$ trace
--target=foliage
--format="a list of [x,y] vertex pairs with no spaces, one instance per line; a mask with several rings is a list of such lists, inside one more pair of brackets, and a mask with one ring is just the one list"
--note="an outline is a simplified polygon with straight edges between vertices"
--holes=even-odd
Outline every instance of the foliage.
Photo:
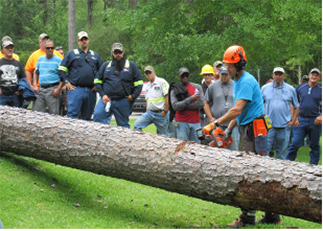
[[[257,77],[258,68],[260,69],[261,85],[267,80],[275,66],[283,66],[287,72],[286,81],[294,85],[298,83],[298,69],[301,68],[301,75],[307,74],[312,67],[322,68],[322,36],[322,2],[318,0],[247,0],[243,1],[235,0],[226,1],[212,0],[191,1],[187,0],[137,0],[136,8],[132,12],[129,8],[129,1],[108,0],[110,7],[104,10],[104,1],[94,0],[92,6],[92,23],[90,27],[87,22],[87,0],[78,0],[76,4],[76,33],[81,30],[86,30],[90,37],[90,48],[98,52],[103,60],[111,59],[110,48],[113,43],[118,41],[124,44],[127,56],[136,62],[141,69],[148,65],[153,65],[157,71],[157,75],[165,77],[169,82],[177,81],[177,72],[180,67],[187,66],[191,72],[191,81],[200,82],[201,77],[198,75],[202,66],[221,60],[224,52],[227,47],[234,44],[242,45],[246,50],[248,61],[247,70]],[[37,39],[40,33],[47,32],[56,45],[62,45],[67,48],[68,29],[67,0],[49,0],[45,1],[35,0],[20,0],[14,1],[0,0],[0,22],[0,35],[10,35],[14,40],[16,53],[22,56],[20,61],[24,64],[30,53],[38,48]]]

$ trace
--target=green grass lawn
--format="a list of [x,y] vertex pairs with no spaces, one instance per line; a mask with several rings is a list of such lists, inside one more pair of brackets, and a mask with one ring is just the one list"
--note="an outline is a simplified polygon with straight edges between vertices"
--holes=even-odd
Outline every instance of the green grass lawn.
[[[13,229],[44,229],[66,229],[99,228],[104,229],[125,228],[135,228],[139,229],[158,228],[168,229],[179,228],[225,228],[226,224],[233,221],[240,213],[240,209],[229,206],[225,206],[135,183],[83,171],[9,153],[1,153],[0,158],[0,218],[4,228]],[[259,225],[245,228],[272,228],[299,227],[309,229],[321,229],[323,225],[285,216],[282,216],[282,225],[277,226],[271,225]],[[302,147],[296,160],[309,162],[308,154],[309,148]],[[152,125],[143,131],[155,133],[157,129]],[[262,212],[257,212],[257,219],[261,218]]]

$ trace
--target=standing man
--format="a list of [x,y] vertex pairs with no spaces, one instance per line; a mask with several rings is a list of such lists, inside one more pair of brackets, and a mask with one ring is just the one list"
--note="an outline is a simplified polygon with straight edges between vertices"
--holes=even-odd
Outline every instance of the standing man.
[[[207,90],[205,96],[205,104],[204,109],[207,116],[208,120],[212,123],[218,118],[226,114],[233,106],[233,82],[228,74],[226,67],[221,67],[220,72],[220,79],[211,85]],[[227,149],[234,150],[239,150],[239,144],[240,136],[238,132],[238,128],[236,127],[232,131],[228,128],[229,122],[227,122],[220,126],[224,132],[230,136],[232,132],[232,138],[233,142]]]
[[215,80],[218,80],[220,77],[220,68],[221,68],[223,64],[222,62],[218,60],[219,61],[215,61],[213,65],[213,67],[215,74]]
[[[208,88],[213,82],[214,76],[215,74],[212,66],[207,64],[208,65],[203,66],[200,75],[204,76],[203,77],[202,87],[204,95],[205,95]],[[200,121],[201,127],[202,127],[206,126],[209,122],[209,121],[203,107],[200,110]]]
[[[34,71],[35,71],[37,62],[40,56],[42,56],[46,55],[46,48],[45,46],[46,42],[49,38],[49,36],[45,33],[43,33],[39,35],[38,43],[40,48],[31,54],[28,59],[25,66],[26,78],[31,86],[32,86],[33,90],[37,90],[37,85],[39,86],[38,82],[36,86],[33,85],[33,80],[32,82]],[[54,53],[55,54],[61,58],[63,58],[59,52],[55,50]]]
[[[101,97],[95,109],[93,121],[106,124],[110,124],[110,120],[112,113],[114,116],[118,126],[130,128],[129,119],[132,108],[132,104],[136,98],[140,95],[143,85],[142,77],[136,63],[125,58],[124,53],[125,51],[121,43],[113,43],[111,51],[112,61],[103,63],[94,82],[97,89]],[[106,109],[107,103],[111,106]]]
[[13,58],[14,45],[12,41],[8,40],[2,41],[2,49],[4,56],[0,61],[0,105],[7,105],[16,107],[20,107],[20,102],[18,88],[18,83],[19,79],[26,78],[25,74],[24,69],[21,63]]
[[[198,139],[195,131],[201,127],[200,122],[199,109],[204,106],[204,94],[202,88],[199,84],[189,82],[189,70],[185,67],[179,68],[179,77],[180,83],[173,83],[170,88],[170,99],[171,107],[175,112],[175,121],[177,124],[176,130],[177,138],[186,141],[195,141],[196,143],[200,143],[199,139]],[[170,122],[174,119],[170,116]]]
[[55,46],[55,50],[59,52],[63,58],[65,56],[63,47],[61,46],[57,46],[56,48]]
[[[46,33],[43,33],[39,35],[38,43],[40,48],[32,53],[29,57],[27,61],[25,66],[25,70],[26,78],[33,90],[35,91],[38,89],[39,85],[39,83],[38,83],[35,85],[33,85],[33,79],[35,74],[34,70],[35,72],[37,62],[40,56],[44,56],[46,53],[45,44],[49,37]],[[30,101],[25,101],[23,105],[24,108],[27,108],[30,103]],[[59,52],[55,50],[54,53],[55,54],[61,58],[63,59],[63,58]]]
[[[12,41],[11,37],[7,36],[4,36],[1,41],[1,43],[2,43],[7,40],[11,41],[12,43]],[[17,54],[13,53],[13,58],[18,61],[20,61],[19,56]],[[2,49],[4,48],[1,48],[0,57],[0,59],[4,57],[4,53]]]
[[[267,155],[268,157],[271,151],[276,150],[276,158],[286,160],[287,154],[290,138],[292,128],[296,121],[299,109],[299,105],[294,87],[284,82],[285,76],[285,70],[281,67],[276,67],[273,71],[273,81],[263,86],[261,90],[263,99],[266,106],[266,113],[269,117],[272,122],[272,129],[269,130],[267,137]],[[291,115],[291,103],[294,109]]]
[[153,67],[151,66],[146,66],[144,70],[145,75],[149,81],[144,89],[145,93],[145,97],[147,104],[147,111],[143,114],[135,121],[134,126],[134,130],[141,130],[151,124],[154,123],[157,129],[157,134],[162,135],[167,135],[168,119],[167,121],[168,105],[168,97],[169,85],[167,81],[163,78],[157,77]]
[[296,89],[297,96],[300,104],[299,114],[293,129],[293,135],[291,143],[288,152],[287,159],[293,161],[296,159],[298,150],[303,144],[304,139],[307,134],[309,135],[310,146],[311,150],[309,154],[310,156],[310,164],[318,165],[320,158],[320,147],[319,143],[321,134],[322,126],[322,86],[318,83],[321,78],[321,71],[317,68],[313,68],[309,74],[309,81],[304,83],[300,84]]
[[67,104],[68,108],[67,117],[74,118],[79,118],[85,120],[90,120],[93,113],[96,101],[96,90],[94,84],[94,79],[96,75],[98,70],[102,63],[100,56],[96,53],[88,48],[89,44],[89,38],[87,32],[82,31],[78,33],[78,48],[70,51],[67,53],[58,69],[60,78],[64,81],[68,91]]
[[[233,92],[233,99],[235,104],[226,114],[214,121],[215,126],[219,126],[231,121],[228,128],[232,130],[237,123],[240,127],[240,134],[242,142],[242,150],[247,151],[256,152],[255,143],[255,138],[253,130],[253,121],[258,117],[262,117],[264,114],[264,106],[260,88],[254,76],[244,70],[247,64],[247,59],[245,51],[243,47],[236,45],[230,47],[224,52],[223,61],[225,64],[230,77],[234,77]],[[229,227],[237,228],[255,224],[255,210],[245,207],[246,208],[241,208],[242,212],[239,219],[227,225]],[[265,223],[271,223],[275,224],[280,223],[280,218],[269,213],[266,213],[266,217],[258,222]]]
[[[60,107],[60,94],[64,83],[58,75],[58,68],[63,59],[54,54],[54,44],[52,40],[47,40],[45,45],[46,49],[46,55],[39,58],[36,67],[35,73],[35,77],[33,80],[34,85],[36,88],[35,92],[38,93],[36,101],[34,101],[32,110],[37,111],[46,112],[46,105],[50,114],[54,114],[58,115]],[[38,81],[40,83],[40,87],[37,86]]]

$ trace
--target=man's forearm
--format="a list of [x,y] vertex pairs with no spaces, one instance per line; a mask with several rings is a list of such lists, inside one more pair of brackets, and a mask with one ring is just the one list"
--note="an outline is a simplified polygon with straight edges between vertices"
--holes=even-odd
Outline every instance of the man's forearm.
[[31,87],[33,85],[31,81],[32,81],[32,73],[31,72],[26,70],[25,72],[26,78],[30,85]]
[[292,124],[293,125],[294,125],[296,121],[299,114],[300,107],[299,107],[295,109],[294,110],[292,117],[292,122],[291,120]]

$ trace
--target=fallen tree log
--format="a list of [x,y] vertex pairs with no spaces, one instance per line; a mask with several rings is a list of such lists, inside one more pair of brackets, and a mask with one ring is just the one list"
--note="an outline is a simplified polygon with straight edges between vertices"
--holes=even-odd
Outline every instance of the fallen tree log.
[[58,164],[143,184],[221,204],[273,212],[321,223],[322,219],[322,166],[318,166],[258,156],[252,153],[240,152],[233,152],[223,149],[219,149],[151,134],[118,127],[80,120],[71,119],[27,110],[0,106],[0,151],[6,151],[47,161]]

